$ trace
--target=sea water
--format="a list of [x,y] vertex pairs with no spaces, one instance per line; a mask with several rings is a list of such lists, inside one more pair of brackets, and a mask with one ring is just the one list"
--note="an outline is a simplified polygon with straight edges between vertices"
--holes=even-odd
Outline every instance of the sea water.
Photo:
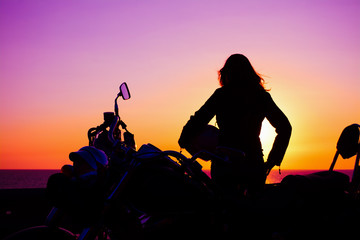
[[60,170],[0,170],[0,189],[10,189],[33,188],[45,188],[49,177],[50,176],[55,173],[60,172]]
[[[55,173],[60,172],[59,170],[0,170],[0,189],[8,189],[31,188],[45,188],[47,183],[49,176]],[[287,169],[281,170],[281,175],[277,169],[273,169],[267,178],[266,183],[270,184],[273,183],[279,183],[285,176],[290,175],[303,175],[308,174],[319,171],[324,171],[322,170],[291,170]],[[338,170],[341,172],[345,173],[351,178],[352,174],[352,170]],[[204,172],[210,176],[210,170],[204,170]]]

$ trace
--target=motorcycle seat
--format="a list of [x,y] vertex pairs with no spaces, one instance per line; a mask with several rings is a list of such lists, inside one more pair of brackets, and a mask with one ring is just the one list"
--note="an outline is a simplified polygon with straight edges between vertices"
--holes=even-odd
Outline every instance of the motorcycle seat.
[[350,180],[349,176],[343,173],[336,171],[322,171],[304,175],[289,175],[283,178],[280,185],[287,189],[291,189],[292,191],[296,191],[300,193],[314,193],[318,194],[327,193],[343,193],[349,186]]

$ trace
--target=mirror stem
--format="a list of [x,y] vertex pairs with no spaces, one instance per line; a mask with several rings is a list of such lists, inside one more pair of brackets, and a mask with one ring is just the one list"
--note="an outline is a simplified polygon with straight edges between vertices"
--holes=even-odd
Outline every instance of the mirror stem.
[[119,116],[119,114],[117,100],[119,98],[120,92],[117,97],[115,99],[115,107],[114,112],[115,110],[115,116]]

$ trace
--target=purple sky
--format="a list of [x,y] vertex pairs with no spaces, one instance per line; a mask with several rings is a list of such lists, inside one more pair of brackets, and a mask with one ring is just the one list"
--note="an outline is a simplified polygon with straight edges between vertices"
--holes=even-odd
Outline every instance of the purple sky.
[[[345,125],[360,121],[360,78],[360,1],[337,0],[285,1],[272,0],[264,1],[136,1],[0,0],[0,106],[1,110],[0,129],[0,168],[54,168],[66,162],[68,153],[86,144],[86,132],[88,128],[100,124],[102,111],[111,111],[114,96],[120,83],[124,81],[128,82],[133,99],[121,105],[123,117],[136,135],[139,147],[142,143],[151,142],[163,149],[178,149],[177,140],[182,127],[190,116],[196,111],[217,87],[217,72],[229,55],[239,52],[248,56],[256,70],[264,75],[274,99],[291,121],[294,131],[284,166],[290,168],[312,168],[310,157],[315,156],[324,159],[315,167],[327,167],[333,153],[338,136]],[[265,150],[271,147],[270,141],[263,145]]]

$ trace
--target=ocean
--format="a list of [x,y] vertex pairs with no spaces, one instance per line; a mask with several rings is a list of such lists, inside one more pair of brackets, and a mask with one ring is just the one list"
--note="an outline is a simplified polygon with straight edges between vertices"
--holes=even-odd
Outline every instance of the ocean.
[[60,172],[60,170],[0,170],[0,189],[10,189],[33,188],[45,188],[47,183],[49,176],[55,173]]
[[[46,186],[48,177],[53,174],[59,172],[59,170],[0,170],[0,189],[10,189],[33,188],[45,188]],[[294,175],[296,174],[303,175],[323,170],[292,170],[286,169],[282,170],[280,175],[278,169],[273,169],[267,178],[266,183],[279,183],[285,176],[290,175]],[[338,170],[341,172],[345,173],[351,178],[352,174],[352,170]],[[204,170],[204,172],[210,175],[210,170]]]

